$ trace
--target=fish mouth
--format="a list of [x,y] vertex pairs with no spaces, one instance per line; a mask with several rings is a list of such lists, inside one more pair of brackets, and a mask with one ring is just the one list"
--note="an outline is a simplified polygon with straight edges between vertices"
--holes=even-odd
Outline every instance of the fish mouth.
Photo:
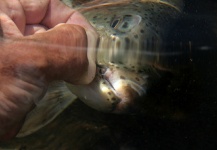
[[[129,68],[127,69],[119,64],[115,65],[106,64],[106,67],[101,67],[97,66],[97,71],[96,75],[94,79],[90,84],[86,85],[75,85],[67,84],[69,90],[77,96],[82,101],[87,105],[99,111],[110,113],[122,114],[127,113],[134,113],[140,111],[140,104],[146,101],[149,101],[148,97],[150,97],[150,90],[154,87],[160,85],[157,83],[167,77],[168,72],[170,74],[167,70],[156,70],[157,68],[152,67],[148,65],[147,66],[143,66],[144,68],[137,71],[130,70]],[[164,87],[167,87],[167,83]]]
[[[101,91],[106,93],[107,92],[105,86],[107,86],[108,89],[112,89],[111,90],[116,97],[116,101],[113,102],[112,108],[111,112],[116,113],[121,113],[130,112],[135,104],[138,98],[143,97],[146,93],[146,87],[145,82],[146,84],[146,78],[142,78],[138,81],[133,80],[130,76],[134,75],[134,73],[130,72],[126,72],[126,69],[124,72],[125,72],[125,76],[121,74],[123,74],[123,71],[119,70],[115,70],[114,68],[109,68],[105,69],[102,69],[105,71],[101,75],[102,78],[106,84],[106,85],[105,85],[101,87]],[[137,76],[137,80],[139,79]],[[128,73],[128,77],[127,75]]]
[[115,113],[126,113],[126,112],[128,113],[133,111],[134,109],[135,104],[136,106],[137,97],[138,99],[141,95],[137,94],[139,93],[131,87],[129,86],[121,86],[121,91],[119,90],[115,90],[115,93],[117,93],[117,97],[119,98],[119,102],[117,103],[116,104],[113,108],[112,112]]

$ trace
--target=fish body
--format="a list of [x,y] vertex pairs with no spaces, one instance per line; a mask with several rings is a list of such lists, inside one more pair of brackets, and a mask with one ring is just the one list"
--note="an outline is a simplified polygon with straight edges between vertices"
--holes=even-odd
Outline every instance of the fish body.
[[155,84],[166,74],[170,71],[170,68],[164,67],[163,63],[166,63],[165,58],[161,55],[168,55],[172,53],[167,51],[164,43],[167,43],[168,33],[181,13],[182,9],[182,1],[158,0],[129,0],[105,1],[96,0],[80,6],[76,9],[83,14],[97,31],[100,37],[97,49],[97,58],[96,62],[98,69],[96,76],[93,82],[88,85],[75,86],[68,84],[69,89],[79,97],[84,102],[88,105],[98,110],[102,111],[120,113],[128,111],[136,103],[137,99],[145,100],[147,91]]

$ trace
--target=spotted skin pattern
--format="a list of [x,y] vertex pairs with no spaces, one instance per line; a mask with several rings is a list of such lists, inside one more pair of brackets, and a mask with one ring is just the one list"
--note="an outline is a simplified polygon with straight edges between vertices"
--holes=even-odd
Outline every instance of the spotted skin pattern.
[[68,85],[71,91],[80,98],[83,102],[96,109],[102,111],[119,113],[127,111],[134,104],[137,99],[145,99],[146,94],[148,89],[159,80],[161,79],[164,73],[171,70],[163,66],[164,58],[160,55],[164,54],[167,55],[164,45],[166,41],[168,33],[173,24],[181,13],[182,1],[158,0],[130,0],[104,1],[95,0],[79,6],[77,9],[87,18],[100,35],[100,39],[97,49],[97,58],[98,72],[93,82],[88,85],[82,86],[76,86]]

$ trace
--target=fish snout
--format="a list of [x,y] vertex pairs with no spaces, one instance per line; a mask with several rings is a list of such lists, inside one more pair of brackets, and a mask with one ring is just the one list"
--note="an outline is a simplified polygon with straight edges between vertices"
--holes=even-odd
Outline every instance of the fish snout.
[[[109,68],[104,72],[103,77],[104,83],[106,83],[106,86],[110,89],[111,89],[112,94],[115,96],[117,101],[114,103],[113,104],[113,108],[111,112],[116,113],[127,113],[133,111],[138,102],[138,100],[145,96],[146,94],[146,82],[147,78],[143,78],[136,77],[136,79],[134,79],[135,74],[131,72],[127,72],[126,70],[116,70]],[[123,73],[124,71],[125,75]]]
[[135,112],[136,110],[136,106],[138,102],[140,96],[137,91],[136,91],[132,88],[129,86],[123,86],[121,91],[118,92],[120,97],[120,101],[117,103],[116,104],[113,110],[112,109],[112,113],[119,113],[117,114],[128,113]]

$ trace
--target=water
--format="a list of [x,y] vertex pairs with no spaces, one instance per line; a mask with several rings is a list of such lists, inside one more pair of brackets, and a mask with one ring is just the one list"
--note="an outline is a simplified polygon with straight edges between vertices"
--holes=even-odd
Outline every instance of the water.
[[[119,115],[102,113],[94,110],[88,107],[79,101],[73,104],[58,117],[55,121],[36,133],[30,136],[2,143],[0,143],[0,148],[9,149],[50,149],[101,150],[152,150],[159,149],[164,150],[168,149],[183,150],[190,149],[207,150],[216,149],[216,136],[215,132],[217,124],[217,58],[217,2],[214,0],[205,1],[201,0],[190,0],[186,2],[185,10],[185,15],[181,18],[174,31],[171,31],[172,42],[182,39],[183,47],[186,51],[186,55],[177,58],[172,62],[181,63],[187,60],[188,64],[186,68],[182,68],[180,75],[175,82],[178,86],[167,93],[158,87],[152,91],[154,96],[150,102],[142,104],[143,108],[137,113],[133,114]],[[180,48],[179,46],[171,44],[171,48]]]

